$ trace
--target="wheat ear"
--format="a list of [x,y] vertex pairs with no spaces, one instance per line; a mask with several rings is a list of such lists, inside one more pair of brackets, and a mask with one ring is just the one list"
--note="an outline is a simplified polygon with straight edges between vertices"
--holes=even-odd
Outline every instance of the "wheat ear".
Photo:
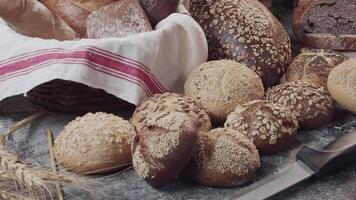
[[33,199],[19,195],[20,194],[17,194],[3,190],[0,190],[0,199],[5,200],[33,200]]

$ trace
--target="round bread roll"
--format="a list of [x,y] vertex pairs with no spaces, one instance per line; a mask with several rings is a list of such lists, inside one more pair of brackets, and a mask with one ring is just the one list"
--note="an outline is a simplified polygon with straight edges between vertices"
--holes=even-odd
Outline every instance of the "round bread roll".
[[139,176],[143,178],[156,188],[161,187],[175,180],[179,174],[183,171],[190,159],[192,158],[197,140],[197,121],[189,117],[187,114],[178,112],[155,112],[149,114],[143,122],[142,130],[136,133],[133,144],[133,166]]
[[226,60],[221,60],[217,61],[213,61],[205,63],[195,68],[193,72],[189,76],[185,84],[185,95],[191,98],[205,109],[214,122],[224,122],[227,116],[237,105],[246,103],[253,100],[263,99],[264,95],[264,90],[262,81],[256,73],[244,65],[234,61]]
[[54,154],[57,161],[67,169],[74,172],[85,174],[103,173],[115,170],[131,163],[131,150],[132,138],[134,135],[134,130],[128,121],[114,115],[98,112],[97,114],[89,113],[83,116],[77,118],[68,124],[55,141],[54,148]]
[[334,108],[333,101],[328,91],[322,87],[315,86],[315,85],[304,82],[289,82],[284,84],[276,86],[267,91],[266,96],[266,100],[285,106],[291,110],[293,114],[297,117],[299,126],[304,129],[311,129],[318,128],[329,123],[332,119],[334,114]]
[[209,49],[209,60],[214,60],[229,59],[244,63],[261,77],[265,87],[269,87],[277,83],[284,73],[286,65],[290,62],[291,56],[291,45],[289,35],[284,29],[282,25],[278,20],[263,4],[256,0],[191,0],[190,8],[190,12],[193,18],[200,24],[206,35]]
[[321,87],[327,88],[327,82],[328,76],[331,70],[339,64],[343,62],[349,58],[340,53],[333,51],[329,50],[317,49],[302,49],[301,53],[293,59],[292,63],[288,67],[285,76],[287,82],[304,81]]
[[268,155],[287,150],[294,140],[297,132],[298,122],[296,118],[289,109],[283,106],[263,100],[256,100],[243,105],[237,106],[234,112],[230,113],[225,124],[225,127],[243,134],[253,142],[261,155]]
[[187,168],[190,175],[194,180],[203,185],[217,187],[230,187],[237,186],[249,180],[254,174],[260,166],[260,157],[258,151],[251,141],[241,134],[236,132],[234,133],[230,130],[220,128],[214,129],[209,132],[200,132],[198,135],[198,140],[196,152],[194,157],[189,164]]
[[198,121],[198,131],[209,131],[211,128],[211,122],[209,117],[205,110],[201,108],[193,101],[189,97],[185,97],[181,95],[173,93],[167,93],[163,94],[158,94],[153,97],[149,98],[136,108],[136,110],[132,117],[131,123],[137,132],[141,132],[143,124],[142,123],[146,118],[148,114],[156,112],[179,112],[186,113],[190,117]]
[[332,96],[337,102],[348,110],[356,114],[356,60],[352,59],[344,62],[332,70],[328,78],[328,89]]

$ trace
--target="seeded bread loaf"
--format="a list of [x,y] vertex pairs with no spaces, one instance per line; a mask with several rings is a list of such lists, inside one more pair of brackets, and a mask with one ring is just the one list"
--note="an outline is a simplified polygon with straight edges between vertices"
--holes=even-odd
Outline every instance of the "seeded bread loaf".
[[153,113],[150,113],[142,123],[143,125],[142,129],[135,134],[132,151],[133,153],[133,166],[139,176],[147,181],[155,187],[161,187],[175,180],[180,173],[182,172],[193,155],[195,146],[197,141],[197,133],[198,129],[196,120],[190,118],[187,114],[178,112],[157,112]]
[[197,66],[189,76],[185,84],[185,95],[189,97],[203,107],[207,112],[213,121],[219,123],[223,123],[226,119],[227,116],[237,105],[246,103],[253,100],[262,99],[264,96],[264,90],[262,82],[259,76],[254,72],[243,64],[234,61],[226,60],[222,60],[218,61],[213,61]]
[[135,132],[129,122],[111,114],[99,113],[89,113],[70,122],[60,134],[55,141],[54,148],[54,154],[57,162],[64,166],[67,170],[83,174],[90,174],[103,173],[113,171],[122,167],[127,166],[131,163],[131,142]]
[[283,74],[286,66],[290,62],[291,56],[291,46],[289,36],[281,24],[270,12],[270,11],[257,0],[191,0],[190,12],[195,20],[202,26],[207,38],[209,50],[209,60],[229,59],[244,63],[261,77],[265,87],[269,87],[277,83]]
[[327,88],[327,82],[328,76],[331,70],[338,65],[348,59],[347,57],[342,54],[335,51],[319,49],[302,49],[300,54],[294,58],[290,65],[289,65],[285,74],[286,81],[289,82],[304,81],[322,87]]
[[318,128],[329,123],[333,119],[334,111],[334,104],[332,99],[329,93],[325,88],[316,86],[305,82],[287,82],[287,83],[280,85],[274,87],[268,90],[266,94],[266,99],[271,102],[284,106],[290,109],[295,116],[297,117],[299,126],[305,129],[311,129]]
[[131,122],[136,131],[139,132],[142,130],[143,125],[142,123],[147,117],[150,113],[166,111],[164,112],[179,112],[187,114],[188,116],[197,121],[198,131],[209,131],[211,128],[211,122],[209,117],[205,110],[198,106],[193,100],[188,97],[185,97],[178,94],[172,93],[167,93],[163,94],[158,94],[153,97],[149,98],[136,108],[135,112],[131,118]]
[[333,69],[330,74],[328,78],[328,90],[330,91],[331,95],[337,102],[348,110],[356,114],[356,60],[352,59],[344,62]]
[[244,135],[252,141],[261,155],[267,155],[277,153],[288,149],[294,140],[297,132],[298,124],[297,118],[292,113],[289,109],[283,106],[263,100],[256,100],[236,107],[234,112],[230,113],[225,124],[225,127]]
[[296,7],[293,14],[293,29],[298,38],[307,45],[317,48],[324,48],[340,50],[356,50],[356,17],[355,13],[356,7],[356,0],[298,0],[296,3]]
[[242,184],[252,178],[252,177],[260,166],[260,157],[256,148],[251,141],[241,134],[233,133],[229,130],[221,128],[214,129],[209,132],[200,132],[198,135],[198,141],[195,156],[188,165],[187,169],[192,179],[203,185],[217,187],[233,187]]
[[171,14],[177,11],[177,10],[180,0],[139,0],[142,7],[145,11],[148,16],[148,17],[151,22],[152,26],[154,26],[162,20],[169,16]]

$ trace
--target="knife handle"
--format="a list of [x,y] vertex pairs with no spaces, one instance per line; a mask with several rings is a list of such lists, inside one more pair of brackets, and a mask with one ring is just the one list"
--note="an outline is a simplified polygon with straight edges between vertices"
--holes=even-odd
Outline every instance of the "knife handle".
[[356,131],[338,138],[329,144],[321,150],[311,148],[305,146],[301,149],[297,155],[297,159],[302,161],[315,172],[315,176],[321,176],[325,174],[330,173],[336,170],[346,166],[356,161]]

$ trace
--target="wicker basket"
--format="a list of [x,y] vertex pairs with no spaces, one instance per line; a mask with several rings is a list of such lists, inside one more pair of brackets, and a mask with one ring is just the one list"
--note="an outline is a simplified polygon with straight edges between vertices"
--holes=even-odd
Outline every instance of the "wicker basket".
[[38,86],[27,93],[27,98],[35,104],[45,108],[52,111],[63,112],[97,112],[101,111],[106,112],[111,112],[124,110],[129,109],[133,109],[134,105],[128,103],[112,95],[107,93],[101,89],[95,89],[83,84],[70,81],[56,79]]

